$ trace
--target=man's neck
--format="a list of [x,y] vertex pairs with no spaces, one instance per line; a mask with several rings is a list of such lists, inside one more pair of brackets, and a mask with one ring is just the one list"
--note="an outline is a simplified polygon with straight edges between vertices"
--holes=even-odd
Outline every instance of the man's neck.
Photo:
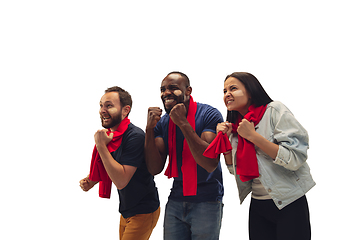
[[115,132],[118,128],[121,122],[119,124],[115,125],[115,126],[110,128],[111,132]]

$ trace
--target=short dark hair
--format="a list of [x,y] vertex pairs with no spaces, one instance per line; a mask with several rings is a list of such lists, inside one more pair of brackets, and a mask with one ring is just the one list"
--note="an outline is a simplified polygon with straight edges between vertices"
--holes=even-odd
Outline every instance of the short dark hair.
[[168,76],[172,74],[178,74],[182,76],[185,80],[186,87],[190,86],[190,81],[187,75],[181,72],[177,71],[173,71],[171,72],[166,76]]
[[112,92],[118,92],[119,97],[121,106],[122,107],[129,105],[131,109],[132,105],[132,100],[131,96],[128,92],[121,88],[117,86],[113,86],[115,87],[111,87],[106,90],[105,89],[105,93]]
[[[251,104],[254,104],[256,107],[263,106],[273,101],[268,95],[258,80],[255,76],[249,73],[245,72],[235,72],[225,77],[225,82],[229,77],[233,77],[237,79],[244,85],[247,92],[250,95],[251,99]],[[227,114],[227,121],[234,123],[237,119],[239,114],[237,111],[228,111]]]

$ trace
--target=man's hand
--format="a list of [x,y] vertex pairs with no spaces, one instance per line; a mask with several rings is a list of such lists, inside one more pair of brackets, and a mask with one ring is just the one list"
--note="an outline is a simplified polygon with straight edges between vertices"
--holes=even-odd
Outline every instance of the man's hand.
[[88,176],[87,177],[79,181],[81,189],[86,192],[90,190],[97,182],[93,181],[90,180]]
[[170,112],[169,116],[170,116],[174,124],[177,124],[175,125],[179,126],[184,123],[187,122],[186,113],[187,112],[186,109],[185,105],[182,103],[175,105]]
[[157,124],[161,117],[162,111],[163,110],[158,107],[152,107],[148,108],[147,126],[145,127],[151,129],[155,128],[156,124]]
[[107,145],[113,138],[113,133],[110,133],[108,137],[107,133],[108,129],[102,129],[97,131],[94,136],[96,146],[107,146]]

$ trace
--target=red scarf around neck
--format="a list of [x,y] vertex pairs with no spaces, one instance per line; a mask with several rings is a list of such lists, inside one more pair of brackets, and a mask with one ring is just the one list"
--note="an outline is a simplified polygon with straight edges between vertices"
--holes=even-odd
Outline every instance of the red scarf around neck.
[[[183,176],[183,196],[192,196],[196,195],[197,191],[197,164],[193,157],[187,142],[185,138],[183,143],[182,160],[182,165],[181,169]],[[173,122],[169,116],[168,142],[169,154],[169,163],[167,168],[165,174],[168,178],[179,177],[177,165],[176,144],[176,126]],[[187,120],[193,129],[195,130],[195,115],[197,108],[197,103],[193,101],[192,95],[190,96],[189,105],[187,116]]]
[[[259,172],[256,154],[254,144],[245,139],[238,134],[238,143],[236,155],[236,173],[240,176],[240,180],[243,182],[259,177]],[[219,132],[215,139],[212,142],[205,151],[203,155],[210,158],[216,158],[220,153],[224,153],[232,149],[231,145],[228,138],[226,134]],[[248,108],[248,113],[243,117],[250,122],[253,122],[255,127],[259,123],[263,116],[268,105],[256,107],[252,105]],[[243,118],[240,117],[237,121],[236,124],[232,124],[232,133],[237,133],[237,129],[239,125]]]
[[[103,198],[110,198],[112,182],[105,169],[99,154],[95,145],[92,156],[90,170],[89,179],[93,181],[99,181],[99,196]],[[116,151],[119,147],[121,145],[122,139],[124,133],[127,129],[130,121],[127,117],[123,119],[115,132],[113,132],[113,139],[108,143],[107,147],[110,153]],[[108,128],[107,135],[108,135],[112,132]]]
[[[255,178],[259,177],[259,173],[258,164],[257,160],[255,147],[253,143],[249,141],[242,137],[238,133],[238,143],[236,155],[236,172],[240,177],[241,182],[245,182]],[[249,121],[249,122],[253,122],[255,127],[259,123],[263,116],[266,110],[267,105],[263,106],[255,107],[255,105],[251,105],[248,110],[248,112],[243,118]],[[237,133],[237,129],[242,119],[240,116],[236,123],[231,125],[233,125],[232,133]]]

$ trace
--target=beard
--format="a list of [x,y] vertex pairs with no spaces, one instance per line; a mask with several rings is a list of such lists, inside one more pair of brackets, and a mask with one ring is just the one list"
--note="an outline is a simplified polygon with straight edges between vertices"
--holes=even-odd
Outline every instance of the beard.
[[100,116],[101,120],[102,126],[107,129],[111,128],[121,123],[122,119],[121,118],[121,114],[118,114],[114,116],[110,116],[111,121],[107,123],[105,123],[103,118],[101,117]]
[[164,103],[164,108],[166,113],[169,114],[170,114],[171,111],[173,107],[169,108],[166,108]]
[[[175,105],[180,103],[184,103],[184,95],[178,95],[180,96],[173,95],[171,95],[165,98],[162,98],[163,103],[165,111],[167,114],[171,114],[170,113],[172,109]],[[168,98],[170,98],[175,100],[174,105],[168,108],[166,107],[165,100]]]

